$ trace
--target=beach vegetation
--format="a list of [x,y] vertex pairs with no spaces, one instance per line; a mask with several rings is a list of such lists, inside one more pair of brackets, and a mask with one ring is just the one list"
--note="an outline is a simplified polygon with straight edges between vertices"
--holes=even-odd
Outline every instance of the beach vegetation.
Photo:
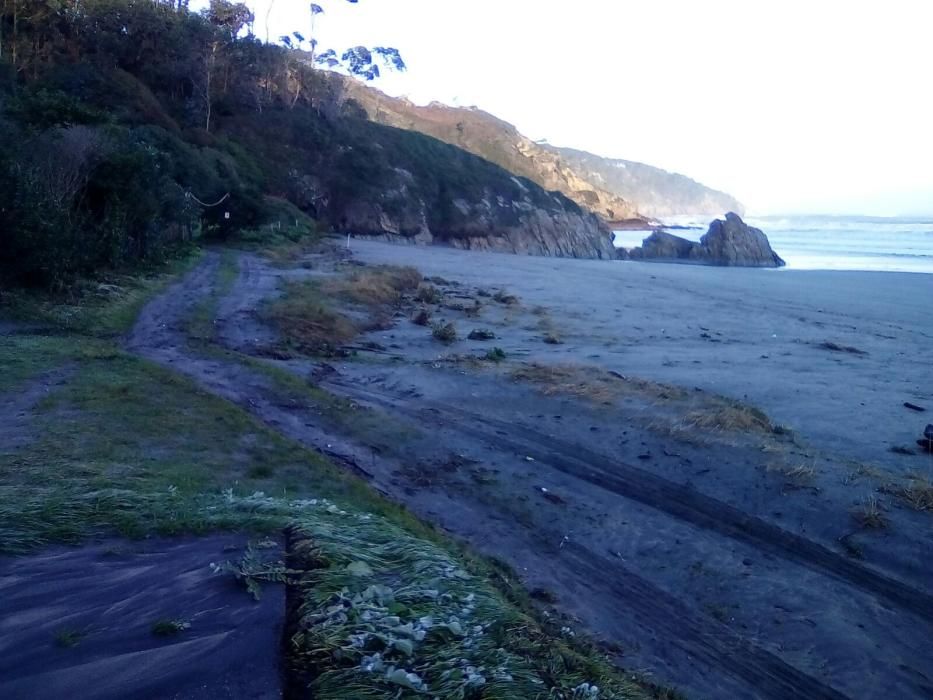
[[769,473],[774,473],[782,476],[791,487],[802,488],[812,486],[816,476],[816,471],[814,465],[803,463],[790,463],[779,461],[766,464],[766,471]]
[[913,473],[898,482],[890,481],[884,484],[880,489],[885,493],[895,496],[910,508],[917,511],[933,512],[933,481],[929,476]]
[[[302,354],[317,356],[333,356],[341,353],[342,347],[355,339],[362,332],[356,321],[335,310],[316,282],[293,282],[285,285],[282,296],[264,305],[260,314],[283,336],[285,347]],[[360,293],[360,288],[353,288],[353,294]],[[371,290],[367,287],[363,287],[369,294]]]
[[443,297],[439,289],[432,284],[426,283],[422,283],[418,288],[415,294],[415,300],[427,304],[441,304]]
[[322,284],[322,289],[325,293],[365,307],[398,307],[401,303],[404,294],[413,292],[421,286],[422,277],[416,268],[404,266],[377,266],[328,280]]
[[852,517],[863,529],[880,530],[888,528],[890,523],[884,511],[884,509],[879,499],[873,495],[869,495],[862,500],[851,512]]
[[648,697],[648,691],[610,666],[607,660],[585,642],[546,628],[493,584],[509,574],[483,564],[471,569],[438,544],[415,536],[370,513],[340,508],[325,502],[308,508],[296,517],[290,536],[293,562],[302,572],[297,584],[301,603],[298,616],[288,634],[290,665],[300,671],[303,686],[319,698],[392,698],[420,694],[432,697],[482,697],[491,699],[547,697],[623,699]]
[[456,326],[451,322],[437,322],[432,327],[432,336],[437,340],[445,344],[450,344],[456,341],[458,336]]
[[431,319],[431,312],[426,308],[421,306],[413,315],[411,320],[415,325],[426,326],[430,325]]
[[510,306],[518,305],[520,302],[519,298],[515,295],[508,292],[504,289],[498,289],[493,295],[493,299],[498,303]]
[[484,356],[484,359],[491,362],[498,363],[503,362],[507,357],[507,355],[503,349],[498,347],[494,347],[486,352]]

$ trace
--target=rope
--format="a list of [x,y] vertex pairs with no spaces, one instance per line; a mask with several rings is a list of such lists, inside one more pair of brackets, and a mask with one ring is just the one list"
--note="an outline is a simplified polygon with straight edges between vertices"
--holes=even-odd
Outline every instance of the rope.
[[194,195],[189,190],[185,194],[186,198],[190,198],[202,206],[209,208],[217,206],[224,202],[224,201],[230,197],[230,193],[226,193],[223,197],[216,202],[212,204],[208,204],[203,202]]

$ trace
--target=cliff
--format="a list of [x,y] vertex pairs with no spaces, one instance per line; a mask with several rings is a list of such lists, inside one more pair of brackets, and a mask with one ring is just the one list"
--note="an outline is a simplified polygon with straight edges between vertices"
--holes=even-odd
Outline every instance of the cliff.
[[637,205],[627,199],[595,185],[569,165],[560,154],[525,137],[512,125],[486,112],[473,108],[457,108],[437,103],[420,107],[403,98],[392,98],[377,90],[357,82],[348,82],[345,86],[345,99],[351,100],[364,110],[368,118],[376,122],[429,135],[481,157],[550,191],[558,191],[576,203],[608,220],[639,218]]
[[698,215],[719,216],[728,211],[744,214],[744,206],[730,195],[707,187],[681,174],[673,173],[645,164],[626,160],[606,158],[574,149],[550,147],[566,164],[582,177],[614,195],[635,203],[642,215],[657,218],[662,218],[674,215]]
[[727,211],[743,212],[742,204],[729,195],[709,188],[687,177],[637,162],[605,158],[581,151],[536,143],[520,133],[515,126],[477,108],[457,108],[438,103],[420,106],[402,98],[393,98],[372,87],[355,82],[341,86],[341,99],[350,100],[361,108],[369,119],[381,123],[426,134],[468,151],[534,182],[547,190],[559,191],[582,207],[594,212],[607,221],[661,217],[680,214],[706,214],[717,217]]

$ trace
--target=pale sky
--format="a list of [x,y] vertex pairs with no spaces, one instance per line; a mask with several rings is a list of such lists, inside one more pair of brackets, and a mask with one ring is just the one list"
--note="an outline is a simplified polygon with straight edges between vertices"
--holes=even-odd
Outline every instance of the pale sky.
[[[433,100],[464,106],[475,105],[517,125],[527,136],[608,156],[640,161],[682,173],[739,197],[753,214],[782,213],[933,214],[933,0],[782,0],[768,3],[760,0],[420,0],[316,0],[325,10],[316,27],[321,47],[341,49],[357,44],[394,46],[400,50],[410,70],[377,81],[377,87],[422,103]],[[274,0],[271,37],[297,29],[308,34],[308,3],[297,0]],[[257,13],[257,33],[263,37],[266,0],[248,0]]]

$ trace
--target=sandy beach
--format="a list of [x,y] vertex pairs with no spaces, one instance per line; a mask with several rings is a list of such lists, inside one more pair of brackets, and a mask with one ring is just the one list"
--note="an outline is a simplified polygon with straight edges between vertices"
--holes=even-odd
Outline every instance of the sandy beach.
[[[912,446],[925,422],[902,406],[905,401],[933,408],[933,277],[924,274],[713,268],[654,263],[588,261],[463,252],[437,247],[419,249],[354,240],[353,253],[361,260],[376,264],[414,264],[427,276],[436,275],[488,288],[506,287],[527,305],[545,305],[566,339],[559,348],[521,343],[504,329],[501,343],[506,351],[526,353],[530,359],[590,363],[635,376],[713,391],[754,404],[813,444],[856,460],[878,461],[894,469],[916,469],[917,464],[889,452],[892,446]],[[826,350],[822,343],[832,343],[861,352]]]
[[[186,353],[172,321],[210,290],[216,257],[148,307],[130,341],[138,353],[194,376],[208,390],[238,402],[293,439],[317,446],[423,518],[512,567],[548,614],[564,617],[568,633],[595,634],[620,663],[698,698],[806,698],[925,697],[931,693],[929,638],[933,637],[929,479],[933,469],[930,455],[893,453],[892,446],[911,447],[927,421],[902,403],[933,404],[927,380],[933,331],[927,317],[929,278],[922,275],[786,272],[527,257],[353,241],[350,248],[314,253],[282,270],[248,254],[238,256],[239,275],[220,304],[216,325],[219,341],[349,400],[359,411],[350,425],[335,425],[264,388],[252,369]],[[412,265],[436,286],[438,299],[424,303],[407,296],[392,318],[381,318],[352,345],[353,355],[324,362],[292,357],[256,311],[283,292],[285,281],[320,284],[377,269],[381,265]],[[446,345],[412,319],[422,307],[437,327],[452,323],[458,338]],[[477,329],[492,334],[488,340],[468,338]],[[352,304],[343,313],[365,319]]]
[[[527,257],[353,241],[349,253],[337,240],[279,264],[241,250],[210,250],[195,268],[148,303],[125,341],[125,351],[190,377],[201,391],[240,406],[279,435],[318,451],[421,518],[509,568],[500,584],[525,590],[561,634],[592,638],[619,666],[693,698],[927,698],[933,693],[933,588],[930,498],[933,461],[914,445],[930,415],[904,408],[904,401],[933,410],[929,276],[919,275],[769,271]],[[299,301],[309,293],[302,316],[353,320],[361,331],[328,358],[302,351],[289,327],[270,323],[269,307],[279,299]],[[428,279],[386,304],[365,304],[384,274],[402,274],[387,266],[413,266]],[[212,315],[193,327],[190,319],[206,311]],[[192,336],[205,323],[210,334]]]

